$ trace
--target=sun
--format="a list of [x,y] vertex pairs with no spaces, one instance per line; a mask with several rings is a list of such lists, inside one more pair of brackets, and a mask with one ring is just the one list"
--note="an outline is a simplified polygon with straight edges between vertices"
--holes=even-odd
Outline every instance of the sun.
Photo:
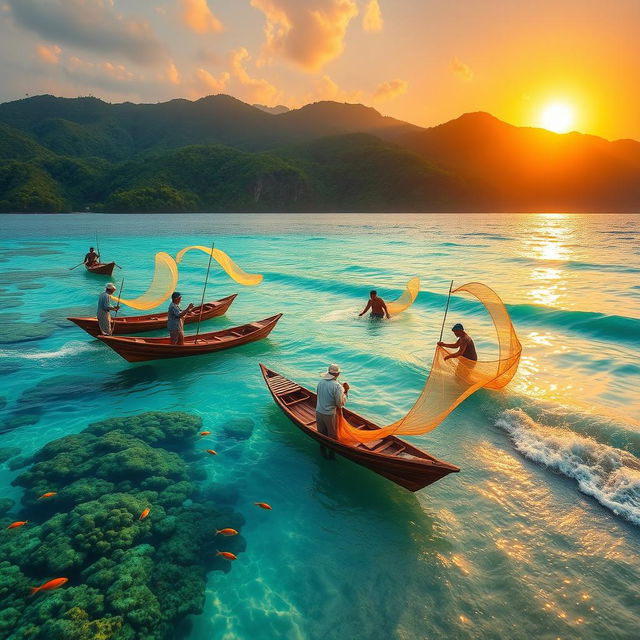
[[566,133],[570,130],[574,122],[574,111],[571,106],[564,103],[555,102],[547,105],[540,114],[540,125],[544,128],[557,133]]

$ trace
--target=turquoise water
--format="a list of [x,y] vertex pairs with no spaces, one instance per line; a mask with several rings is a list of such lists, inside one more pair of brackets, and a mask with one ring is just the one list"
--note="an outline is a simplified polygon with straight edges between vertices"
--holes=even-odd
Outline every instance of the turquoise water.
[[[640,553],[640,255],[637,216],[488,215],[398,215],[352,215],[0,216],[1,367],[3,378],[0,447],[15,446],[27,455],[55,438],[82,430],[88,422],[150,410],[181,410],[201,415],[218,456],[207,460],[207,485],[246,519],[242,531],[247,547],[227,572],[210,573],[204,614],[190,618],[188,640],[364,638],[636,638],[639,613]],[[315,446],[280,414],[265,389],[256,363],[260,361],[309,386],[329,362],[339,362],[352,388],[351,407],[385,424],[404,414],[420,392],[439,332],[450,279],[457,284],[478,280],[492,286],[507,304],[524,348],[519,374],[504,392],[479,392],[463,404],[436,431],[413,440],[463,470],[414,495],[349,462],[322,460]],[[73,311],[91,313],[105,279],[69,269],[80,261],[98,231],[103,258],[123,265],[113,279],[124,277],[126,298],[146,290],[156,250],[173,254],[189,244],[216,244],[248,271],[264,273],[262,285],[245,289],[214,269],[207,298],[240,293],[226,316],[206,322],[207,330],[285,313],[269,339],[215,356],[131,365],[63,319]],[[373,324],[357,316],[372,286],[386,299],[397,298],[407,280],[418,274],[423,284],[416,305],[390,322]],[[448,324],[462,320],[486,354],[492,348],[486,319],[465,301],[452,299]],[[199,301],[207,258],[194,252],[182,263],[180,287],[184,301]],[[17,472],[0,465],[3,497],[20,498],[21,490],[9,485]],[[274,511],[257,510],[254,501],[270,502]]]

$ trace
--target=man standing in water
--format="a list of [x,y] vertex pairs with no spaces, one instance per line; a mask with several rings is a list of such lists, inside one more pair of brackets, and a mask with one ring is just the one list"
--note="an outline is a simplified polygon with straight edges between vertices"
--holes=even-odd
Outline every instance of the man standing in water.
[[363,311],[359,315],[361,318],[370,308],[371,310],[370,318],[374,318],[381,319],[385,317],[389,320],[390,315],[383,299],[377,296],[377,291],[373,289],[370,293],[370,297]]
[[473,361],[477,361],[477,352],[472,338],[465,332],[462,324],[458,323],[452,327],[452,331],[458,339],[455,343],[450,343],[438,342],[438,346],[449,348],[458,348],[457,352],[448,354],[444,359],[445,360],[462,357]]
[[[338,422],[342,409],[346,402],[349,389],[348,383],[340,384],[337,380],[341,370],[337,364],[330,364],[327,373],[323,374],[317,386],[316,424],[318,432],[336,440]],[[328,459],[334,459],[335,455],[332,451],[321,445],[321,454]]]
[[110,311],[118,311],[120,307],[118,306],[111,306],[111,297],[116,288],[116,286],[112,283],[108,283],[105,288],[104,292],[100,294],[97,309],[97,317],[101,334],[104,335],[112,335],[112,327]]
[[93,247],[90,247],[89,252],[85,255],[84,260],[84,264],[88,267],[95,265],[99,262],[99,255],[95,252]]
[[174,292],[171,297],[172,301],[168,310],[168,318],[167,325],[170,335],[171,345],[184,345],[184,317],[195,307],[191,302],[184,311],[180,308],[181,296],[180,292]]

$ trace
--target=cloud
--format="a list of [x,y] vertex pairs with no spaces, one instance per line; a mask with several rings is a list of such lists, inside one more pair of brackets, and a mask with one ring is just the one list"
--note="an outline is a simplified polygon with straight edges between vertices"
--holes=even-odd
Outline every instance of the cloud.
[[382,30],[383,26],[383,20],[378,0],[369,0],[365,8],[362,22],[363,30],[370,32],[378,32]]
[[343,43],[349,22],[359,12],[355,0],[251,0],[251,5],[264,13],[267,19],[265,27],[266,40],[263,49],[261,60],[269,60],[275,57],[282,57],[309,71],[316,71],[326,63],[340,55],[343,49]]
[[171,84],[178,85],[181,83],[181,77],[179,72],[174,62],[171,62],[167,67],[165,73],[165,77]]
[[111,0],[7,0],[16,22],[44,38],[91,51],[122,56],[133,62],[146,65],[156,64],[166,60],[166,51],[147,22],[126,17],[116,11]]
[[196,92],[200,97],[203,94],[215,94],[220,93],[225,90],[227,83],[230,78],[230,74],[226,72],[222,73],[218,78],[214,77],[210,72],[202,68],[197,68],[195,75],[197,83]]
[[404,80],[395,79],[390,81],[379,84],[374,92],[372,97],[375,101],[382,102],[391,100],[405,93],[408,89],[408,82]]
[[50,47],[40,44],[36,48],[36,53],[39,59],[46,63],[55,65],[59,63],[61,48],[55,45],[49,46]]
[[450,63],[449,67],[450,71],[461,78],[466,81],[470,81],[473,77],[473,73],[468,65],[462,62],[455,56]]
[[240,48],[231,52],[230,59],[230,64],[231,74],[244,88],[243,95],[243,99],[250,103],[257,102],[266,104],[270,104],[275,98],[279,91],[266,80],[251,77],[245,68],[245,64],[250,60],[250,56],[248,52],[245,48]]
[[217,33],[223,31],[223,24],[214,16],[209,7],[206,0],[181,0],[182,12],[182,17],[184,24],[197,34]]

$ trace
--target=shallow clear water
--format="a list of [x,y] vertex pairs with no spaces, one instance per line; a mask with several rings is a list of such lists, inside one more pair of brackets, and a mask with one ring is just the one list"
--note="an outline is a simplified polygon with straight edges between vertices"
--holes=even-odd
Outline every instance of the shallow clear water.
[[[640,248],[637,216],[487,215],[350,215],[0,216],[0,329],[3,382],[0,446],[19,446],[26,455],[49,441],[104,418],[150,410],[182,410],[200,414],[212,435],[207,443],[220,453],[207,461],[210,481],[245,518],[246,549],[227,573],[211,573],[204,613],[190,620],[189,640],[245,638],[513,638],[635,638],[639,613],[640,551]],[[436,431],[414,440],[433,454],[460,466],[463,470],[414,495],[346,461],[323,461],[314,445],[282,416],[265,389],[256,363],[260,361],[309,386],[329,362],[339,362],[352,388],[351,407],[385,424],[405,413],[420,392],[439,332],[450,279],[457,284],[478,280],[492,286],[507,304],[525,350],[518,376],[503,393],[479,392],[463,404]],[[143,292],[150,280],[154,253],[215,242],[246,270],[265,274],[261,286],[245,289],[214,269],[206,298],[240,294],[226,316],[205,323],[208,329],[256,320],[278,312],[286,314],[268,340],[208,357],[131,365],[63,319],[71,310],[91,313],[105,279],[69,269],[80,261],[98,231],[103,258],[123,265],[113,279],[125,278],[125,298]],[[412,308],[386,324],[356,318],[373,286],[385,299],[397,298],[409,277],[420,276],[423,290]],[[452,299],[447,325],[462,320],[482,348],[491,349],[486,319],[462,300]],[[194,252],[180,265],[183,300],[198,302],[208,259]],[[8,485],[16,473],[0,465],[3,496],[18,498],[20,491]],[[269,501],[274,511],[257,510],[254,501]],[[31,332],[32,340],[13,343],[19,332]],[[38,325],[40,314],[58,310]]]

